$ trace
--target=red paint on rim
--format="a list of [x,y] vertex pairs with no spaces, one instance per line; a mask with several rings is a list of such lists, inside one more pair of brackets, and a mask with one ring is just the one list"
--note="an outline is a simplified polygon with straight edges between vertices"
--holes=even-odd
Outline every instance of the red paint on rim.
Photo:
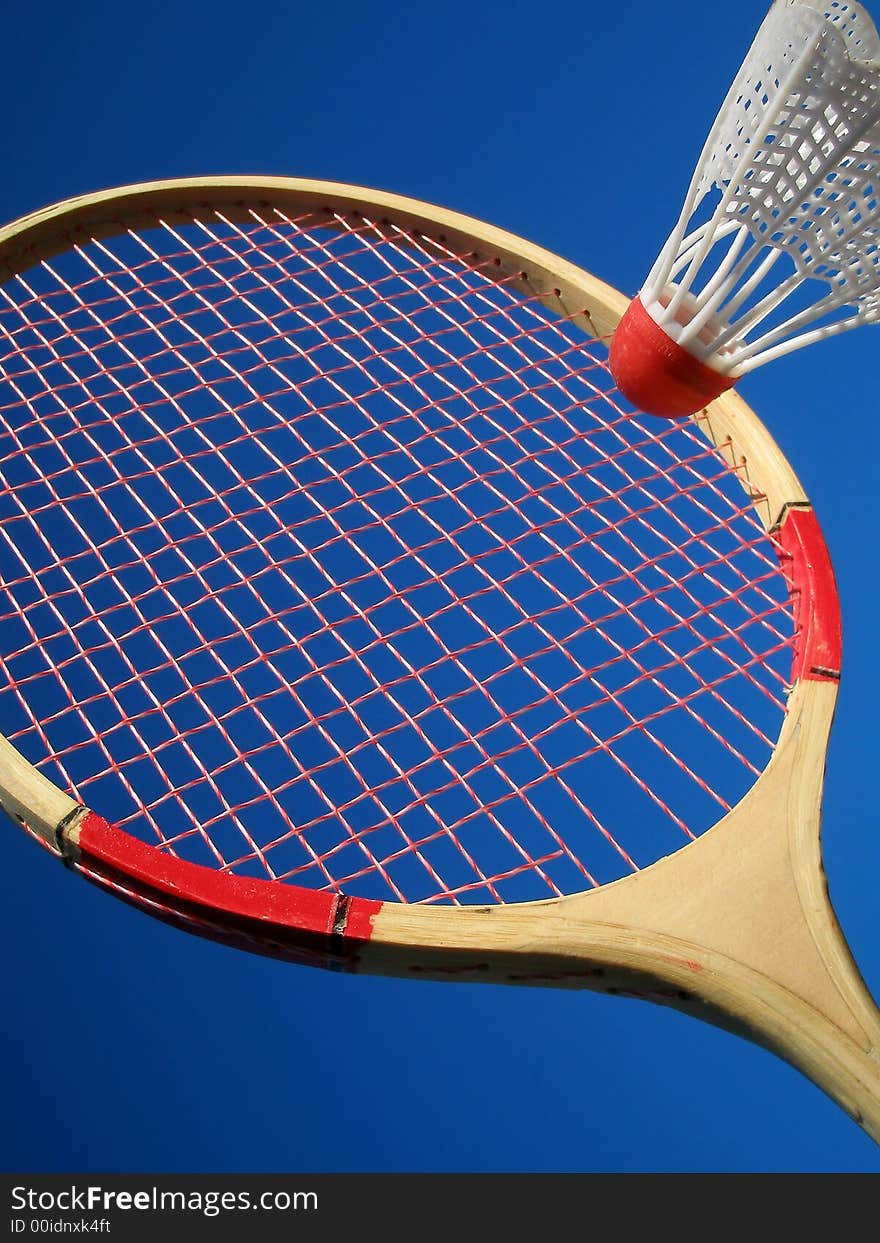
[[100,882],[122,892],[120,896],[163,919],[225,943],[245,946],[268,954],[306,962],[330,959],[347,964],[373,935],[373,919],[383,904],[377,901],[312,890],[278,881],[237,876],[186,861],[139,841],[90,811],[81,822],[78,844],[79,860]]
[[792,674],[793,682],[801,679],[827,681],[839,679],[842,653],[842,636],[839,600],[830,556],[817,519],[812,509],[791,507],[786,510],[776,537],[781,549],[780,555],[789,562],[786,568],[795,596],[795,620],[798,628],[795,647]]
[[617,327],[610,344],[609,365],[617,387],[626,398],[645,413],[669,418],[686,417],[702,409],[723,392],[733,387],[734,381],[706,365],[673,340],[657,325],[637,296],[632,301]]
[[[79,860],[100,884],[116,890],[127,901],[167,921],[217,940],[300,962],[353,965],[360,947],[372,938],[374,918],[384,903],[262,879],[238,876],[185,861],[141,842],[90,811],[80,825],[78,838]],[[797,634],[792,679],[837,680],[841,659],[841,624],[838,598],[830,557],[815,514],[810,508],[788,507],[775,537],[796,599]]]

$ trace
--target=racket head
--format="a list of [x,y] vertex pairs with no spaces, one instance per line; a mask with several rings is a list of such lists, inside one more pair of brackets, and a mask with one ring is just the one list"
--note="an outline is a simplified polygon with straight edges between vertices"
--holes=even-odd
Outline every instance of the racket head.
[[[358,886],[363,877],[349,863],[337,875],[329,872],[313,842],[307,845],[315,859],[309,884],[298,883],[308,866],[286,866],[267,876],[260,871],[266,846],[246,828],[247,857],[219,852],[207,862],[174,847],[187,841],[201,842],[190,804],[186,831],[161,829],[151,843],[148,832],[139,838],[109,822],[100,803],[64,789],[54,780],[56,753],[43,736],[42,773],[15,746],[26,737],[32,756],[41,723],[28,718],[2,747],[2,795],[5,809],[90,879],[154,915],[213,938],[302,961],[446,976],[451,971],[546,982],[567,982],[614,988],[607,971],[622,971],[628,987],[657,992],[657,953],[632,954],[638,934],[626,954],[578,938],[577,945],[547,946],[539,969],[522,970],[522,953],[534,958],[534,947],[516,948],[519,922],[524,929],[576,905],[580,922],[611,895],[650,874],[670,851],[693,850],[686,843],[715,824],[713,835],[726,833],[725,823],[747,799],[757,806],[775,786],[779,756],[803,747],[814,758],[815,778],[810,787],[818,795],[824,746],[839,666],[839,618],[830,564],[812,512],[791,467],[756,416],[737,396],[728,393],[684,429],[657,423],[614,405],[604,362],[605,346],[628,303],[624,297],[579,269],[509,234],[449,212],[393,196],[345,186],[278,179],[209,179],[125,188],[64,203],[9,226],[0,236],[0,262],[5,290],[18,289],[6,311],[20,315],[16,301],[44,308],[34,327],[16,322],[10,336],[14,358],[25,335],[38,360],[25,365],[30,374],[55,370],[38,394],[20,389],[13,405],[28,410],[31,428],[74,417],[46,438],[50,454],[96,416],[111,433],[146,411],[152,421],[140,442],[132,436],[109,451],[93,429],[85,469],[102,469],[115,452],[129,474],[119,469],[113,483],[123,488],[176,465],[145,458],[149,469],[131,470],[131,449],[162,442],[161,416],[171,410],[189,426],[174,424],[173,436],[215,425],[222,427],[223,447],[247,445],[247,436],[265,437],[318,411],[324,419],[342,407],[358,411],[355,429],[334,424],[338,440],[329,446],[300,440],[300,462],[314,467],[324,452],[342,451],[360,438],[359,456],[297,485],[317,488],[380,459],[387,467],[402,447],[407,450],[384,492],[400,497],[404,481],[431,479],[434,492],[404,494],[410,511],[453,499],[459,508],[434,514],[432,531],[411,539],[424,570],[427,550],[449,549],[449,529],[460,565],[429,566],[422,578],[402,588],[372,563],[373,582],[381,582],[388,596],[446,582],[455,569],[471,576],[461,594],[467,607],[456,617],[471,624],[488,585],[497,606],[517,612],[508,633],[527,630],[526,654],[519,653],[506,633],[488,666],[469,665],[470,692],[510,672],[497,662],[499,650],[517,674],[509,702],[492,696],[497,714],[492,721],[469,722],[464,712],[443,719],[459,729],[450,750],[457,758],[464,749],[461,730],[476,750],[465,763],[450,762],[450,753],[420,727],[409,737],[433,748],[428,759],[443,764],[440,795],[464,773],[496,773],[502,791],[472,795],[470,805],[430,806],[415,774],[427,767],[423,754],[406,771],[404,785],[419,814],[427,805],[431,823],[419,833],[402,832],[402,847],[369,852],[369,871],[383,882],[376,890]],[[597,629],[589,608],[562,609],[566,592],[600,607],[601,622],[612,598],[627,626],[640,602],[655,609],[660,591],[644,591],[644,601],[620,602],[606,583],[596,592],[596,564],[589,551],[606,532],[618,540],[623,522],[651,526],[641,510],[659,503],[661,548],[650,555],[638,548],[639,568],[651,570],[675,555],[673,534],[685,525],[650,488],[679,471],[673,490],[707,518],[699,534],[702,561],[685,560],[661,581],[664,592],[672,579],[693,576],[715,590],[733,562],[737,585],[729,586],[722,605],[685,587],[694,608],[675,623],[691,644],[686,650],[670,635],[668,609],[663,622],[642,627],[634,646],[643,650],[661,640],[651,666],[637,656],[639,694],[661,679],[661,708],[654,702],[637,712],[624,705],[623,725],[589,729],[587,749],[582,740],[555,760],[542,759],[537,743],[554,732],[537,716],[549,702],[559,711],[551,726],[577,727],[585,713],[612,705],[616,711],[635,678],[622,635],[610,633],[611,652],[579,658],[574,687],[596,686],[595,669],[617,664],[628,673],[585,703],[563,697],[558,663],[542,682],[536,663],[547,654],[534,642],[539,634],[554,659],[571,660],[571,631]],[[759,693],[775,687],[775,724],[762,731],[765,753],[735,760],[734,794],[709,791],[710,815],[703,807],[695,829],[653,790],[636,765],[621,761],[609,739],[652,732],[650,747],[696,791],[708,785],[690,757],[676,753],[653,725],[673,709],[685,726],[694,727],[693,686],[709,700],[737,677],[736,660],[725,652],[726,670],[710,679],[693,672],[693,650],[717,660],[718,637],[695,631],[695,617],[742,606],[745,590],[757,594],[721,641],[734,637],[747,663],[770,672]],[[641,805],[677,823],[680,840],[648,851],[647,872],[633,875],[638,864],[624,841],[608,842],[607,817],[592,814],[585,791],[603,783],[609,768],[635,790]],[[574,810],[622,867],[596,877],[579,851],[572,851],[554,823],[553,804],[540,805],[541,779],[525,778],[526,796],[517,787],[516,768],[504,768],[507,758],[543,762],[542,780],[578,768],[584,749],[600,761],[613,754],[605,770],[587,769],[581,783],[566,780],[566,815]],[[511,837],[495,808],[516,807],[522,824],[525,805],[526,834],[539,828],[545,839],[537,848],[513,842],[513,862],[484,867],[457,831],[462,822]],[[477,642],[443,643],[443,663],[426,661],[438,673],[435,681],[402,676],[399,666],[388,681],[397,695],[417,684],[431,710],[444,703],[443,681],[462,671],[461,651],[483,650],[488,624],[484,622]],[[387,532],[398,512],[381,510],[383,489],[372,474],[368,485],[349,483],[347,522]],[[820,683],[823,708],[809,744],[784,710],[789,677],[803,699]],[[329,376],[336,387],[304,409],[284,412],[278,386],[265,387],[266,377],[280,378],[292,393]],[[473,871],[465,881],[446,882],[428,851],[452,842]],[[354,750],[397,730],[400,712],[410,725],[423,719],[425,700],[410,710],[396,701],[391,729],[372,724],[351,741]],[[415,858],[436,887],[408,891],[383,863],[407,865]],[[375,382],[378,365],[385,367],[386,422],[376,415],[363,393],[365,373]],[[696,713],[701,735],[694,756],[725,741],[718,717]],[[62,492],[31,507],[56,516],[64,510],[63,486],[79,463],[67,454],[58,471]],[[371,627],[366,642],[376,653],[406,630],[413,615],[411,594],[407,626]],[[599,555],[619,595],[621,580],[633,581],[632,568],[604,548]],[[498,512],[504,518],[535,500],[543,506],[537,519],[532,512],[513,531],[491,525]],[[36,460],[25,431],[16,423],[12,471]],[[586,494],[574,480],[615,460],[616,485],[592,481]],[[34,495],[53,471],[36,469],[17,478],[18,496]],[[341,830],[361,853],[376,825],[347,822]],[[81,751],[107,746],[99,715],[88,722],[89,737],[79,740]],[[222,367],[241,350],[244,360],[233,377],[241,387],[233,400],[221,390],[229,371]],[[26,701],[25,684],[38,676],[30,669],[28,678],[8,676],[7,703]],[[754,735],[750,712],[734,699],[721,709],[726,723],[739,719]],[[256,473],[260,480],[282,477],[291,459],[276,456],[271,465],[262,462]],[[312,817],[317,838],[344,797],[324,797],[324,814]],[[470,501],[469,523],[460,522],[461,492],[476,481],[484,490]],[[398,760],[395,779],[358,777],[365,791],[394,787],[400,777]],[[763,645],[758,652],[744,645],[738,627],[759,627]],[[203,469],[207,442],[203,438],[186,457],[191,472]],[[610,519],[598,501],[619,507],[627,493],[637,498],[620,519]],[[590,430],[613,448],[606,454],[594,443],[580,459],[573,445],[587,441]],[[94,362],[93,373],[84,377],[61,339],[78,343],[76,358]],[[669,668],[694,678],[685,692],[662,680]],[[125,411],[113,411],[122,373],[131,387]],[[440,393],[426,389],[431,359],[447,385]],[[217,488],[224,498],[251,481],[240,470],[232,486],[226,479]],[[522,877],[541,881],[521,902],[511,900]],[[554,850],[567,866],[564,884],[548,874]],[[332,770],[347,767],[350,751],[337,738]],[[213,573],[227,550],[214,539],[206,564]],[[659,995],[674,1002],[682,991],[677,980],[664,980]],[[327,539],[294,550],[302,568]],[[270,422],[242,423],[242,411],[262,412],[270,408]],[[526,682],[541,689],[524,708],[517,700]],[[530,601],[550,589],[551,602],[529,614]],[[82,269],[79,284],[65,274],[64,264],[70,259]],[[53,289],[40,289],[33,272],[51,272]],[[132,732],[114,719],[109,723],[130,747]],[[485,735],[513,728],[492,751]],[[248,776],[247,747],[239,742],[236,759]],[[392,441],[374,439],[390,421],[397,429]],[[529,527],[542,533],[539,550],[528,547]],[[121,339],[125,352],[108,363],[105,354]],[[553,579],[561,568],[570,571],[573,560],[579,579]],[[518,495],[507,496],[503,486],[513,478],[522,486]],[[419,457],[423,445],[444,449],[440,457]],[[287,840],[296,839],[298,826],[288,810]],[[351,607],[372,618],[377,601]],[[121,681],[130,689],[138,669],[129,666]],[[175,605],[184,615],[196,606],[181,596]],[[125,570],[104,562],[101,572],[108,578]],[[288,649],[302,646],[302,635],[286,634]],[[364,523],[363,496],[371,497],[371,522]],[[105,386],[97,395],[88,386],[99,373]],[[339,380],[347,359],[356,382]],[[500,455],[499,446],[515,446],[515,461]],[[355,325],[340,338],[328,324]],[[564,617],[562,632],[549,628],[548,618]],[[381,803],[380,810],[392,822],[399,810]],[[282,492],[260,498],[282,504],[290,499]],[[514,568],[497,569],[498,558],[511,556]],[[345,684],[333,687],[338,701],[351,693]],[[71,623],[49,633],[70,639]],[[251,533],[251,543],[260,547],[268,532]],[[561,508],[558,493],[573,502],[574,513]],[[311,368],[307,375],[291,370],[291,360]],[[366,350],[367,361],[351,354],[356,342]],[[736,560],[745,557],[760,567],[746,571]],[[38,402],[59,397],[63,400],[46,411]],[[203,688],[216,681],[216,668],[198,684]],[[71,706],[55,704],[47,714],[50,719]],[[443,611],[434,600],[426,609],[431,618]],[[340,853],[338,835],[323,854]],[[185,517],[206,501],[200,491]],[[731,546],[726,527],[742,527]],[[425,422],[432,410],[442,416],[440,425]],[[751,697],[757,683],[747,678],[742,682]],[[253,489],[241,512],[253,512]],[[743,756],[742,747],[726,747],[725,754]],[[507,584],[529,579],[520,593]],[[85,485],[99,495],[97,475]],[[8,621],[18,604],[12,597],[6,612]],[[556,538],[562,526],[568,528],[567,543]],[[183,514],[185,497],[171,491]],[[340,591],[334,591],[330,606],[339,608]],[[270,352],[281,341],[282,362]],[[132,535],[126,527],[122,542],[130,548]],[[486,936],[487,913],[496,931]],[[189,529],[177,539],[185,544],[193,535]],[[495,951],[491,965],[484,962],[489,947]],[[205,404],[205,392],[215,393],[214,404]],[[342,664],[337,648],[328,663]],[[385,746],[382,762],[395,764]],[[450,433],[465,434],[471,436],[457,443]],[[365,574],[348,572],[353,581],[363,581]],[[466,546],[476,532],[484,542]],[[464,462],[465,480],[453,472]],[[276,741],[285,731],[273,722]],[[257,802],[252,790],[242,804]],[[590,892],[597,879],[610,882]],[[333,618],[318,619],[330,630]],[[478,370],[490,358],[490,372]],[[152,715],[162,716],[153,699]],[[429,637],[437,642],[436,623]],[[305,345],[295,334],[306,332]]]

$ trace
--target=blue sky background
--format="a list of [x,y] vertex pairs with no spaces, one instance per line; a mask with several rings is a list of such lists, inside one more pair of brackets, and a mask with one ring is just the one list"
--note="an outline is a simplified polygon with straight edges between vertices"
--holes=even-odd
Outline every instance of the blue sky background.
[[[880,1170],[880,1152],[840,1111],[794,1071],[736,1038],[643,1003],[587,995],[345,977],[269,962],[180,935],[77,881],[8,826],[1,901],[6,1019],[0,1030],[0,1167],[34,1171],[487,1171]],[[705,131],[765,11],[764,2],[608,5],[480,2],[245,6],[201,0],[133,7],[88,0],[78,7],[50,1],[6,17],[0,218],[11,219],[54,200],[113,185],[170,176],[250,172],[336,179],[408,194],[484,218],[556,251],[628,292],[635,292],[675,217]],[[876,360],[880,330],[862,330],[759,370],[741,386],[790,457],[819,513],[837,570],[844,615],[844,681],[829,761],[824,840],[832,897],[868,984],[880,996],[880,937],[875,914],[880,851],[875,800],[878,594],[873,519],[878,451]]]

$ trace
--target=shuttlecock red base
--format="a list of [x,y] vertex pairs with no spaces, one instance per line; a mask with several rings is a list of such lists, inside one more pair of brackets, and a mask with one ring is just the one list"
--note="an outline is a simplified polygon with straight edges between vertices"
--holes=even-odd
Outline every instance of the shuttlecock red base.
[[629,401],[646,413],[669,418],[686,417],[703,408],[734,384],[733,380],[706,365],[669,337],[648,313],[637,296],[630,304],[615,332],[610,345],[609,364],[617,387]]

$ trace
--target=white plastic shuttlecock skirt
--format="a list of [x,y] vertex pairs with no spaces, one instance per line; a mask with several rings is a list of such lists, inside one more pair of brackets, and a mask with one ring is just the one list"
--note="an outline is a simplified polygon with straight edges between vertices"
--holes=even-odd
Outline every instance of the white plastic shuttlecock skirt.
[[791,350],[880,317],[880,37],[865,9],[847,0],[776,0],[756,37],[708,136],[677,224],[641,290],[619,325],[611,344],[610,365],[620,390],[636,405],[651,413],[678,417],[700,409],[749,370]]

